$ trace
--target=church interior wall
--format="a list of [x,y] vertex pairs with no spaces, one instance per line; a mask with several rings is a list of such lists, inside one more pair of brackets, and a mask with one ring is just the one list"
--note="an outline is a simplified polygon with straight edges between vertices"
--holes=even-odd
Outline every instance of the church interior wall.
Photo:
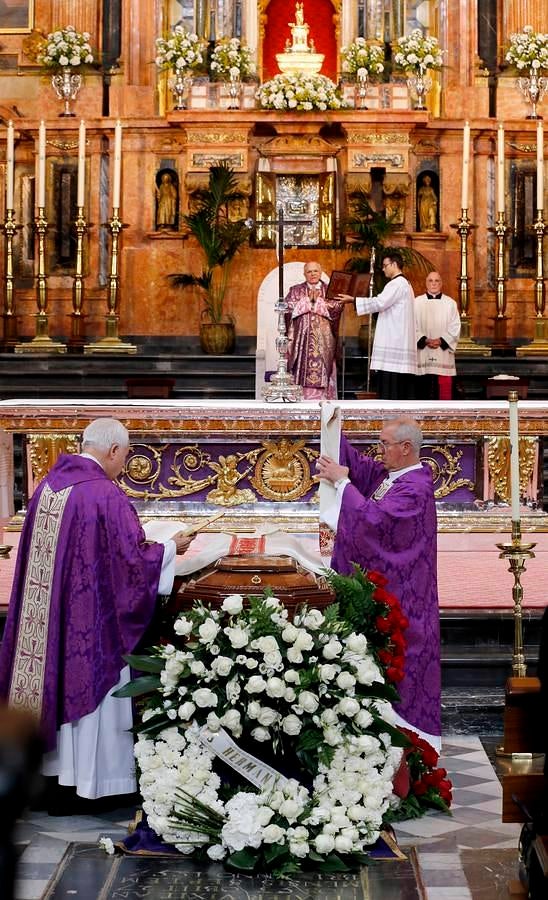
[[[85,251],[85,337],[97,338],[104,327],[109,247],[104,225],[111,182],[114,126],[117,119],[123,122],[123,188],[120,269],[120,331],[131,335],[196,336],[201,322],[198,295],[171,287],[168,273],[198,269],[197,247],[178,222],[173,229],[161,230],[155,224],[157,174],[163,166],[171,166],[178,177],[180,214],[189,210],[188,178],[207,177],[207,163],[195,164],[196,154],[203,160],[238,159],[237,176],[248,185],[248,211],[253,216],[256,173],[266,145],[274,139],[287,143],[277,158],[296,172],[325,168],[328,157],[336,161],[339,223],[344,216],[348,179],[366,179],[374,165],[384,169],[383,208],[400,211],[401,227],[393,241],[420,250],[442,273],[447,291],[457,295],[460,260],[459,236],[453,226],[459,218],[463,119],[468,117],[472,131],[471,221],[476,225],[469,242],[473,332],[480,337],[492,334],[495,311],[494,239],[488,228],[494,222],[496,131],[497,119],[505,120],[507,216],[514,214],[516,173],[535,164],[535,122],[526,119],[528,108],[508,71],[498,77],[494,116],[489,74],[477,54],[478,17],[474,0],[449,0],[430,4],[430,14],[447,53],[438,95],[430,98],[431,108],[423,113],[407,109],[388,108],[293,115],[249,109],[230,112],[208,107],[174,113],[170,94],[154,63],[156,37],[175,14],[177,5],[151,0],[120,4],[121,51],[118,65],[107,72],[87,71],[70,120],[59,116],[60,103],[51,90],[48,76],[31,60],[37,34],[67,23],[92,33],[92,44],[100,49],[105,12],[101,2],[35,0],[33,30],[0,33],[0,76],[2,88],[1,116],[14,121],[16,136],[16,218],[23,227],[17,235],[16,297],[19,335],[28,337],[34,333],[36,305],[35,262],[32,245],[31,186],[36,157],[39,120],[45,120],[48,138],[48,281],[51,333],[64,335],[71,309],[73,269],[55,264],[55,174],[63,164],[75,173],[78,123],[83,116],[87,129],[87,215],[90,226]],[[227,294],[227,311],[236,318],[238,335],[252,338],[256,333],[256,296],[262,280],[276,265],[275,248],[246,247],[235,259]],[[532,337],[533,272],[516,267],[507,280],[508,337]],[[427,168],[439,174],[438,227],[434,233],[417,231],[417,178]],[[335,247],[287,247],[286,260],[320,258],[326,271],[344,266],[349,251]],[[325,2],[329,8],[329,29],[341,48],[341,23],[357,20],[358,4]],[[250,2],[241,5],[242,31],[255,21],[259,41],[270,4]],[[498,4],[498,28],[517,27],[506,4]],[[348,335],[357,336],[360,320],[348,315]],[[533,25],[538,19],[538,4],[524,4]],[[312,140],[324,141],[332,150],[313,153]],[[5,159],[6,129],[0,128],[0,158]],[[400,14],[398,3],[384,5],[392,17]],[[383,158],[393,149],[399,156],[395,166]],[[310,6],[312,32],[321,28]],[[411,273],[416,290],[422,289],[422,277]],[[417,13],[417,4],[408,4],[407,15]],[[548,114],[546,97],[538,109]],[[5,185],[5,167],[1,166],[0,181]],[[371,93],[382,98],[382,85]]]

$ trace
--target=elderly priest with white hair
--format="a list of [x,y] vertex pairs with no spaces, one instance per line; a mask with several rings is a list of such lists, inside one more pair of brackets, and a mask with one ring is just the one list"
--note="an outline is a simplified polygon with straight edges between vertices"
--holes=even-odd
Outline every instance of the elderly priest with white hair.
[[84,430],[80,455],[61,455],[31,498],[21,537],[7,621],[0,654],[0,693],[12,707],[32,711],[39,721],[45,744],[44,774],[57,777],[59,785],[75,787],[77,796],[92,799],[135,792],[136,787],[133,752],[131,700],[113,698],[111,693],[129,680],[129,668],[122,657],[135,649],[151,621],[158,594],[168,594],[172,590],[176,554],[186,549],[191,539],[180,532],[164,544],[147,541],[131,502],[114,480],[122,471],[129,449],[129,434],[121,423],[113,419],[97,419]]

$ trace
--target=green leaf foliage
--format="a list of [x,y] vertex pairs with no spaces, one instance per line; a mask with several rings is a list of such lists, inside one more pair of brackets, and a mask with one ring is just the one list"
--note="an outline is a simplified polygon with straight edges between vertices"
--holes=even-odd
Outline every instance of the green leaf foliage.
[[144,672],[157,673],[163,671],[165,664],[165,660],[155,656],[127,654],[123,658],[133,669]]
[[134,680],[113,692],[112,696],[119,698],[138,697],[148,694],[160,688],[161,684],[160,678],[156,675],[146,675]]

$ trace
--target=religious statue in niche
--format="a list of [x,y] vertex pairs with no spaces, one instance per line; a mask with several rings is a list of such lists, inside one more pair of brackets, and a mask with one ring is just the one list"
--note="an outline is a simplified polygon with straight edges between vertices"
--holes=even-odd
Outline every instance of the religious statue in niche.
[[417,218],[418,230],[421,232],[434,232],[438,231],[438,196],[434,184],[434,177],[433,173],[422,173],[419,177],[418,181],[417,196]]
[[178,181],[176,172],[171,169],[161,169],[156,176],[156,230],[176,230],[178,222],[178,214],[179,200]]

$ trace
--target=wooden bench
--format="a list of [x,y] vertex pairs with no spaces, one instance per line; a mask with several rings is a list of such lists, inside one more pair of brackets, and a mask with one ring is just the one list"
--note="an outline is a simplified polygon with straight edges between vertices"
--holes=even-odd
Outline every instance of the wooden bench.
[[517,796],[523,805],[533,812],[539,799],[548,788],[548,781],[543,772],[544,760],[542,756],[532,757],[544,752],[544,720],[546,713],[541,706],[541,687],[539,679],[535,677],[510,677],[506,684],[506,699],[504,717],[504,752],[510,754],[522,754],[525,758],[508,761],[508,770],[502,778],[503,796],[502,822],[524,822],[525,818],[522,811],[512,799],[513,795]]

